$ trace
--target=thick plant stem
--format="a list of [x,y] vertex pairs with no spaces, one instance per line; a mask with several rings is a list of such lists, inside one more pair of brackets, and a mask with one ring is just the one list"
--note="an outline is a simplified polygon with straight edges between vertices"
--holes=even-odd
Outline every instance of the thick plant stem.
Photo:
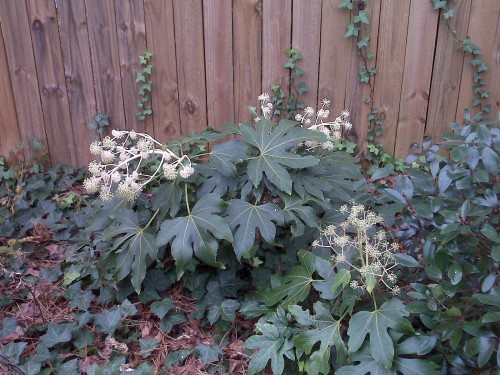
[[191,215],[190,204],[189,206],[188,195],[187,185],[185,182],[184,187],[184,189],[185,201],[189,217]]

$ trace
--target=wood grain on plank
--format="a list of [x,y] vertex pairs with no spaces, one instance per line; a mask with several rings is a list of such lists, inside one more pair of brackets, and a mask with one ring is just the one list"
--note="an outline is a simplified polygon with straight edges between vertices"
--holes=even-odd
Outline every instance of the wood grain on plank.
[[98,138],[98,134],[86,125],[93,122],[93,117],[97,112],[95,95],[93,83],[92,64],[90,50],[85,4],[80,1],[64,1],[59,3],[58,9],[59,15],[59,25],[61,33],[61,46],[65,72],[66,84],[72,126],[75,142],[74,146],[78,165],[85,165],[96,158],[89,152],[89,147],[92,141]]
[[4,43],[2,30],[0,27],[0,95],[2,106],[2,110],[0,110],[0,131],[2,135],[0,138],[0,157],[3,157],[9,165],[24,161],[24,152],[19,146],[21,142],[19,127],[16,111],[14,96],[12,89],[8,63]]
[[409,153],[419,151],[419,149],[410,149],[413,143],[422,144],[425,128],[430,86],[432,75],[432,69],[434,56],[435,40],[439,19],[439,13],[434,10],[430,2],[418,2],[412,1],[410,9],[410,14],[406,44],[406,54],[404,66],[403,81],[400,97],[399,115],[394,156],[405,158]]
[[152,81],[153,79],[152,105],[153,113],[154,133],[156,138],[161,141],[166,141],[178,138],[181,134],[179,109],[178,82],[176,56],[176,49],[174,29],[174,16],[172,0],[145,0],[144,6],[148,47],[154,54]]
[[[19,133],[22,141],[26,144],[25,155],[28,162],[37,157],[49,151],[47,147],[44,119],[42,109],[32,43],[30,32],[30,27],[26,5],[25,1],[16,1],[14,6],[11,1],[0,1],[0,22],[3,35],[8,37],[4,38],[5,48],[9,67],[11,82],[19,126]],[[41,142],[42,146],[39,151],[29,146],[35,140]]]
[[[464,61],[464,53],[458,48],[457,43],[452,34],[441,17],[438,27],[433,70],[431,81],[429,103],[424,136],[432,138],[433,142],[440,142],[443,138],[443,134],[449,130],[449,123],[453,121],[456,117],[460,85]],[[456,3],[455,14],[450,20],[450,25],[451,29],[456,31],[459,36],[467,35],[471,4],[471,0],[464,0]]]
[[[493,52],[500,42],[497,30],[497,26],[500,15],[500,2],[496,0],[485,0],[481,1],[473,1],[471,6],[470,19],[467,35],[470,36],[472,43],[480,47],[484,53],[477,58],[487,62],[489,69],[480,73],[481,77],[486,80],[488,88],[498,87],[498,82],[492,81],[493,76],[492,72],[499,68],[500,62]],[[472,107],[473,89],[473,75],[476,74],[476,69],[471,66],[471,55],[467,54],[464,61],[456,118],[460,124],[464,119],[464,109],[468,107],[473,115],[479,111],[479,107]],[[488,99],[486,99],[484,104],[492,102]]]
[[375,77],[374,96],[374,101],[375,107],[379,108],[384,119],[383,128],[383,135],[376,139],[385,146],[388,152],[392,154],[394,152],[399,113],[401,90],[405,61],[406,43],[408,31],[408,26],[410,10],[410,0],[389,0],[383,2],[380,15],[379,39],[377,53],[377,73]]
[[76,166],[77,162],[71,118],[65,80],[65,75],[60,42],[55,3],[50,0],[30,0],[28,6],[31,28],[31,35],[33,43],[33,50],[35,59],[39,85],[39,90],[46,126],[46,132],[52,164],[65,164]]
[[177,60],[180,109],[181,131],[183,135],[189,135],[192,131],[197,132],[203,130],[207,125],[207,111],[204,54],[203,21],[203,9],[201,0],[185,0],[174,2],[175,37],[176,41],[176,56]]
[[233,73],[233,46],[232,23],[232,3],[225,0],[204,0],[203,4],[205,60],[207,87],[207,107],[208,125],[217,129],[225,122],[234,122],[234,96]]
[[126,128],[121,80],[120,68],[114,5],[112,1],[92,0],[85,0],[87,13],[92,60],[94,81],[97,109],[100,114],[105,114],[109,116],[111,127],[118,129]]
[[[139,121],[136,115],[138,111],[137,100],[142,97],[137,93],[142,82],[136,83],[137,72],[142,71],[143,67],[139,63],[139,56],[145,52],[146,48],[146,33],[143,2],[134,0],[115,0],[115,8],[120,65],[125,117],[127,128],[142,132],[153,134],[153,124],[150,116],[146,117],[146,121]],[[145,91],[146,95],[151,97],[151,92]],[[150,64],[155,64],[153,59]]]
[[321,0],[311,0],[307,1],[301,0],[293,0],[293,7],[292,47],[297,48],[301,53],[304,59],[298,64],[304,73],[301,77],[296,78],[296,86],[301,82],[305,82],[310,91],[300,96],[300,100],[307,106],[316,108],[318,103],[318,83],[320,55],[321,29]]
[[261,78],[262,71],[261,67],[262,47],[261,39],[262,37],[262,2],[259,0],[237,0],[233,2],[233,34],[234,88],[234,104],[235,122],[253,121],[248,110],[249,105],[256,106],[258,96],[262,93]]
[[349,13],[342,9],[338,8],[337,3],[332,1],[324,1],[322,7],[321,40],[319,80],[318,99],[328,98],[331,102],[330,112],[333,119],[345,108],[346,80],[348,73],[348,69],[347,58],[351,41],[344,37],[345,30],[345,26],[349,20]]
[[[285,51],[291,47],[292,17],[292,2],[289,0],[265,0],[263,3],[263,23],[262,46],[262,91],[270,93],[270,89],[271,85],[280,83],[282,79],[285,86],[288,82],[288,71],[282,67],[286,59]],[[284,91],[287,91],[288,87],[283,87]]]

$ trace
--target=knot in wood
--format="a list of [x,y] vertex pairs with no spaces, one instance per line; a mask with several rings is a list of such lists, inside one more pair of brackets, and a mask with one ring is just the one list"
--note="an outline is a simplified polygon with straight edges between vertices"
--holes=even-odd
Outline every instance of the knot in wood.
[[32,24],[32,29],[35,31],[41,31],[43,28],[43,24],[40,19],[35,19]]
[[126,31],[128,28],[126,22],[124,22],[120,24],[120,27],[122,31]]
[[366,8],[366,4],[365,1],[361,0],[362,1],[359,1],[358,5],[358,9],[361,11],[365,9]]
[[195,113],[196,109],[196,104],[190,99],[189,99],[185,101],[184,108],[187,112],[191,114]]
[[49,85],[45,85],[42,90],[42,94],[45,96],[53,96],[62,97],[64,94],[61,88],[56,84],[47,84]]

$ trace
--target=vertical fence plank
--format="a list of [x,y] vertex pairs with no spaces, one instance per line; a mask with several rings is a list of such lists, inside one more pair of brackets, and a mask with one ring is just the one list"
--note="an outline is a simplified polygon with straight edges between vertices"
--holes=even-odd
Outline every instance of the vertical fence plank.
[[394,155],[398,157],[406,157],[409,153],[419,150],[410,150],[410,146],[414,143],[422,143],[425,128],[431,78],[434,55],[435,40],[439,19],[439,13],[433,10],[431,2],[421,2],[411,1],[410,16],[408,28],[408,37],[406,43],[406,52],[403,81],[400,98],[399,115]]
[[35,140],[41,141],[42,145],[40,151],[28,146],[25,149],[25,155],[28,162],[39,155],[48,151],[46,140],[45,125],[40,98],[32,43],[29,31],[30,27],[25,1],[0,1],[0,21],[3,35],[8,36],[4,39],[11,80],[19,126],[19,131],[22,141],[28,144]]
[[204,129],[207,124],[207,113],[205,72],[204,51],[203,28],[203,9],[201,0],[182,0],[174,3],[175,36],[176,42],[176,53],[178,72],[181,130],[182,134],[187,135],[194,131],[199,131]]
[[[287,73],[283,68],[284,61],[286,61],[285,50],[291,47],[292,9],[292,2],[289,0],[263,0],[263,24],[262,57],[262,92],[269,92],[271,84],[278,84]],[[287,78],[283,81],[287,84]]]
[[[434,142],[440,142],[444,133],[448,130],[448,124],[453,121],[456,117],[461,78],[464,61],[464,53],[459,49],[453,35],[441,19],[439,25],[435,50],[434,64],[430,92],[429,105],[425,130],[425,136],[431,137]],[[454,16],[450,21],[450,27],[457,32],[458,36],[465,36],[467,33],[471,4],[471,0],[465,0],[457,3]]]
[[251,120],[251,116],[248,111],[248,105],[256,105],[258,96],[263,92],[261,87],[262,76],[261,63],[262,51],[261,53],[262,45],[261,41],[262,35],[262,2],[259,0],[237,0],[233,2],[233,55],[234,67],[234,110],[236,122],[243,122]]
[[394,151],[396,135],[398,124],[399,107],[403,77],[403,70],[405,62],[405,51],[408,29],[408,22],[410,11],[410,0],[389,0],[382,3],[380,18],[379,39],[377,54],[377,65],[378,71],[375,77],[374,100],[375,106],[380,109],[381,115],[385,118],[383,126],[383,135],[378,139],[386,148],[391,155]]
[[321,36],[320,64],[319,75],[319,84],[318,97],[320,100],[324,98],[331,100],[331,107],[332,117],[337,115],[345,108],[346,80],[348,69],[347,60],[349,49],[349,41],[344,36],[345,30],[345,26],[349,20],[349,13],[337,7],[337,3],[333,1],[324,1],[322,9]]
[[497,83],[500,82],[500,16],[497,22],[496,31],[494,36],[494,40],[495,40],[493,49],[491,52],[492,62],[490,79],[490,83],[488,87],[491,91],[490,101],[492,105],[492,109],[491,113],[492,117],[495,121],[500,121],[500,90]]
[[155,136],[158,140],[167,141],[179,137],[181,132],[180,125],[176,59],[176,50],[174,28],[174,17],[172,0],[146,0],[144,5],[148,48],[154,53],[153,62],[154,67],[152,77],[153,83],[152,102],[154,129]]
[[[495,46],[500,42],[496,33],[498,21],[500,13],[500,2],[496,0],[485,0],[481,1],[473,1],[472,4],[468,32],[472,43],[479,46],[484,53],[478,58],[488,63],[489,70],[480,74],[486,80],[488,88],[491,89],[499,82],[492,82],[493,71],[499,68],[500,61],[495,60],[493,53]],[[478,107],[472,107],[472,99],[473,97],[472,88],[474,84],[472,76],[475,72],[470,63],[471,55],[466,55],[462,73],[462,78],[456,118],[461,123],[464,119],[464,108],[469,108],[472,114],[478,113]]]
[[0,138],[0,157],[4,157],[8,164],[12,164],[24,161],[24,154],[19,148],[21,140],[19,132],[19,126],[17,118],[14,97],[11,82],[6,52],[4,44],[2,29],[0,28],[0,95],[2,108],[0,111],[0,127],[2,135]]
[[[135,0],[115,0],[115,9],[117,29],[117,36],[119,51],[121,74],[121,79],[124,103],[125,119],[128,128],[147,133],[153,134],[153,124],[150,116],[147,117],[145,121],[139,121],[136,116],[138,111],[137,102],[139,98],[138,91],[139,84],[135,82],[137,73],[143,69],[139,62],[139,56],[143,54],[146,49],[146,31],[145,27],[143,2]],[[146,94],[151,97],[150,93],[146,91]]]
[[234,122],[234,87],[233,83],[232,14],[232,3],[225,0],[204,0],[203,5],[205,48],[205,59],[207,87],[207,114],[209,126],[219,129],[224,122]]
[[85,165],[95,158],[89,151],[90,143],[98,136],[86,126],[97,112],[93,82],[92,67],[85,4],[80,1],[61,1],[58,6],[62,53],[64,64],[67,91],[71,116],[71,121],[75,142],[75,149],[78,165]]
[[119,55],[114,7],[112,1],[92,0],[85,0],[89,29],[89,37],[91,49],[94,81],[97,109],[99,113],[108,115],[110,119],[110,123],[113,128],[126,128],[120,72]]
[[[362,102],[370,96],[370,89],[369,85],[360,83],[359,73],[359,69],[365,65],[357,50],[356,43],[350,38],[350,50],[344,62],[348,65],[345,107],[350,113],[350,120],[353,125],[353,130],[357,138],[357,144],[362,153],[366,148],[367,143],[366,136],[369,123],[368,120],[369,107]],[[362,34],[370,38],[370,46],[369,51],[378,54],[379,52],[377,48],[378,40],[378,33],[380,18],[380,11],[381,1],[371,1],[366,3],[365,9],[370,21],[369,25],[362,25]],[[378,57],[368,61],[370,69],[378,64]]]
[[39,89],[46,125],[46,131],[52,164],[68,164],[73,166],[77,165],[73,134],[70,114],[64,72],[56,10],[54,1],[48,0],[30,0],[27,7],[29,11],[34,54],[39,84]]
[[316,107],[318,103],[318,82],[320,54],[321,28],[321,10],[322,0],[293,0],[293,7],[292,47],[297,49],[302,53],[304,60],[299,64],[304,73],[300,80],[305,82],[310,90],[300,97],[306,106]]

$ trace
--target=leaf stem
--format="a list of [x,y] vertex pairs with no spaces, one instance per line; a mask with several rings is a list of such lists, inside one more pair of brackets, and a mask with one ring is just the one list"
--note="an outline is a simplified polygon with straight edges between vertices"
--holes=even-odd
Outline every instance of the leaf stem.
[[184,189],[185,201],[189,217],[191,215],[190,204],[189,206],[188,196],[187,183],[184,184]]
[[145,227],[142,229],[143,231],[147,229],[151,224],[159,212],[160,208],[159,210],[158,208],[151,218]]

